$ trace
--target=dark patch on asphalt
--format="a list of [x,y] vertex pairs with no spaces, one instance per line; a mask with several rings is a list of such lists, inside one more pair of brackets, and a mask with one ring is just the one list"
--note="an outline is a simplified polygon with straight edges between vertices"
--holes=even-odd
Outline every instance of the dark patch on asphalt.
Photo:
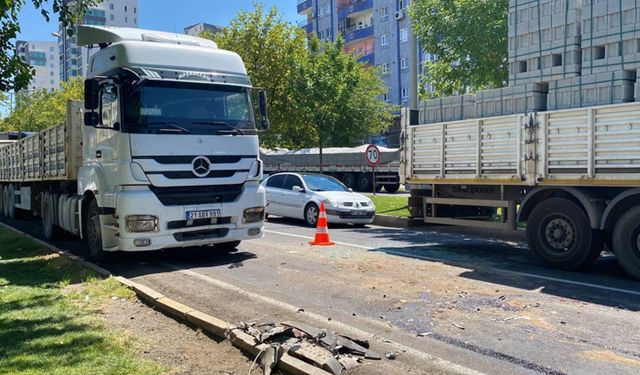
[[461,340],[437,333],[432,333],[425,337],[428,337],[458,347],[486,356],[511,363],[524,368],[530,370],[547,375],[567,375],[565,372],[537,364],[524,359],[483,347],[465,342]]

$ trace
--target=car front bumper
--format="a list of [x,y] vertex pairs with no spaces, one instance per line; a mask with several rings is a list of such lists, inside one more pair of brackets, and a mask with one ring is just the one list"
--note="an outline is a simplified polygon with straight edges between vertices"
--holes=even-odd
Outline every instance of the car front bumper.
[[375,210],[362,210],[340,209],[327,209],[327,219],[329,223],[356,224],[369,224],[373,223],[375,216]]

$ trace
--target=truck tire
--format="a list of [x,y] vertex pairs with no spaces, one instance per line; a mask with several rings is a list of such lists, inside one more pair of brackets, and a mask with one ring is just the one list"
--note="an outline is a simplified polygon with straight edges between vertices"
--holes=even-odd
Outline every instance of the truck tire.
[[241,241],[233,241],[229,242],[226,242],[222,243],[214,244],[214,249],[218,251],[225,252],[230,252],[235,251],[238,246],[240,245]]
[[534,208],[527,223],[527,239],[530,248],[538,259],[544,264],[550,267],[567,270],[574,270],[588,267],[598,258],[603,248],[603,243],[601,232],[591,228],[586,214],[579,205],[570,200],[562,198],[551,198],[543,201]]
[[362,173],[358,175],[357,187],[357,191],[362,192],[371,192],[373,191],[373,187],[371,175],[368,173]]
[[96,262],[101,262],[104,258],[104,252],[102,242],[101,228],[98,205],[95,199],[90,202],[87,213],[86,225],[86,229],[88,252],[89,259]]
[[640,280],[640,206],[636,206],[627,211],[616,223],[613,233],[613,249],[616,255],[618,262],[627,273],[635,279]]
[[347,188],[354,189],[356,186],[356,179],[353,173],[346,173],[342,175],[341,181]]
[[6,193],[5,208],[6,216],[12,219],[16,218],[15,195],[15,188],[13,184],[9,184],[6,189]]
[[6,184],[2,189],[2,194],[0,198],[1,199],[3,203],[2,216],[4,217],[8,217],[9,212],[8,211],[8,187]]
[[2,185],[0,185],[0,216],[4,216],[4,186]]
[[400,188],[400,184],[386,184],[385,183],[384,188],[387,193],[393,194],[396,193],[399,189]]
[[45,239],[49,241],[51,240],[58,239],[62,236],[63,231],[59,226],[55,225],[55,218],[57,213],[55,211],[54,196],[47,192],[42,195],[41,210],[41,215],[43,227],[43,231]]

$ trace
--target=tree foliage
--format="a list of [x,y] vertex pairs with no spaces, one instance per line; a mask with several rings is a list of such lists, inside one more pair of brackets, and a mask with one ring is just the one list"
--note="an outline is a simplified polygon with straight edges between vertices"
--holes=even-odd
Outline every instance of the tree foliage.
[[267,11],[262,3],[254,3],[254,11],[240,11],[224,30],[214,38],[220,47],[240,54],[244,62],[253,86],[265,88],[269,96],[271,130],[261,135],[262,144],[269,147],[277,146],[294,148],[312,146],[313,139],[309,136],[310,128],[301,116],[297,108],[292,106],[293,96],[291,82],[295,61],[303,58],[306,53],[306,37],[303,30],[283,21],[275,6]]
[[437,56],[437,61],[426,63],[423,80],[434,88],[436,96],[443,96],[495,87],[502,87],[508,78],[508,0],[413,0],[410,6],[413,27],[423,49],[427,52]]
[[335,42],[322,43],[315,37],[310,40],[307,56],[297,62],[293,80],[294,102],[312,127],[317,138],[320,149],[320,164],[322,168],[322,149],[327,146],[350,146],[357,142],[365,140],[368,134],[379,131],[391,123],[391,108],[378,97],[387,91],[374,69],[358,62],[355,55],[343,53],[343,43],[341,37]]
[[322,146],[352,146],[360,143],[369,134],[391,124],[390,109],[378,96],[385,92],[385,88],[373,69],[357,62],[355,56],[342,52],[342,41],[324,44],[315,39],[309,41],[301,28],[284,22],[275,7],[267,11],[261,3],[255,2],[253,11],[241,11],[225,30],[214,37],[220,47],[236,52],[243,58],[253,85],[265,88],[269,96],[269,108],[271,131],[261,134],[261,144],[266,147],[300,148]]
[[[50,1],[54,13],[58,14],[58,19],[66,28],[81,22],[87,8],[96,4],[97,0],[76,0],[72,2],[61,0],[1,0],[0,5],[0,18],[2,25],[0,32],[0,91],[20,90],[27,87],[33,76],[33,69],[15,53],[15,40],[21,28],[18,18],[18,14],[27,1],[31,2],[35,8],[39,9],[46,22],[50,21],[50,13],[43,7]],[[74,30],[70,29],[68,33],[72,34]]]
[[76,78],[63,83],[61,89],[53,92],[42,89],[28,94],[24,92],[20,92],[16,94],[16,103],[15,108],[0,126],[0,130],[5,131],[11,130],[20,131],[31,131],[35,132],[64,122],[66,117],[67,101],[72,100],[82,100],[84,95],[84,80],[81,78]]

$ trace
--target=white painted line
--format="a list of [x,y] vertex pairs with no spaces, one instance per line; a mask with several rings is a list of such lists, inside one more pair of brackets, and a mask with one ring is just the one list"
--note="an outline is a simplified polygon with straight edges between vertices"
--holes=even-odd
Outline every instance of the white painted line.
[[[180,273],[199,279],[217,287],[238,293],[251,299],[261,301],[290,311],[298,314],[298,307],[279,300],[256,293],[248,291],[239,287],[194,271],[185,269],[169,263],[161,262],[160,264]],[[482,375],[483,373],[476,371],[410,347],[394,342],[390,342],[384,341],[384,343],[390,344],[398,350],[415,356],[420,359],[432,362],[435,365],[445,370],[454,372],[463,375]],[[346,331],[350,331],[359,336],[378,338],[370,333],[353,326],[332,319],[331,324],[336,326],[341,330]],[[300,313],[320,322],[327,322],[329,318],[316,313],[306,311]]]
[[[555,277],[534,274],[526,272],[494,268],[490,271],[516,275],[543,280],[556,282],[579,286],[586,287],[633,295],[640,296],[640,291],[626,289],[607,286],[572,280]],[[388,249],[384,249],[382,252],[389,254],[423,260],[437,262],[443,262],[442,259],[412,254]],[[334,241],[337,244],[371,251],[379,248],[348,243],[344,242]],[[274,231],[265,229],[264,232],[299,238],[310,239],[314,239],[311,237],[305,236],[278,231]],[[451,262],[461,268],[468,268],[463,263],[457,262]]]

